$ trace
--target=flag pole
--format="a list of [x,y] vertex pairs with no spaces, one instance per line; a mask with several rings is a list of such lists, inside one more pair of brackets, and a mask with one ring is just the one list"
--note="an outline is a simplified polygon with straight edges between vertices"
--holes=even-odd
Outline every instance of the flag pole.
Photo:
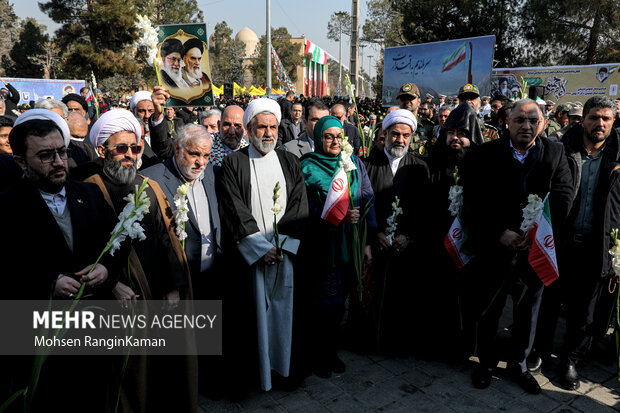
[[271,63],[271,38],[270,15],[270,6],[271,0],[266,0],[266,43],[267,41],[266,50],[267,59],[266,76],[267,94],[269,97],[272,93],[272,86]]
[[467,83],[472,83],[472,65],[473,51],[473,47],[472,42],[469,42],[470,52],[469,65],[468,70],[468,74]]

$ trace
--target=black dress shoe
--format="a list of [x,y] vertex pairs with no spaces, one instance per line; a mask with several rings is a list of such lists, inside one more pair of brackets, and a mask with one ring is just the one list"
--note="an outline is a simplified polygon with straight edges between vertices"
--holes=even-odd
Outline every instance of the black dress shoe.
[[540,394],[542,390],[536,379],[532,375],[529,371],[521,372],[519,368],[512,368],[512,375],[516,383],[520,385],[527,393],[532,394]]
[[491,369],[485,366],[478,366],[474,371],[472,375],[472,383],[475,388],[482,389],[489,387],[492,377],[492,373],[493,369]]
[[561,371],[560,378],[560,383],[564,389],[569,390],[576,390],[579,388],[580,384],[579,376],[574,363],[569,361],[564,363]]
[[542,358],[536,355],[533,357],[528,357],[526,361],[526,366],[528,371],[533,373],[536,372],[540,371],[542,366],[543,362]]

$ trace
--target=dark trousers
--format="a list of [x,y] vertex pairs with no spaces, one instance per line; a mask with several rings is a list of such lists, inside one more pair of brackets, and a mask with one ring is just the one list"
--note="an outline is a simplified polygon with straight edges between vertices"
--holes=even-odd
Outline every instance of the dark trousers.
[[328,305],[316,305],[314,304],[310,306],[309,324],[310,342],[311,344],[309,349],[313,366],[320,367],[328,365],[337,357],[337,353],[340,331],[340,326],[344,312],[344,304]]
[[[567,245],[560,256],[560,278],[545,290],[535,344],[536,351],[543,356],[549,355],[553,349],[553,341],[562,303],[567,307],[566,320],[566,333],[562,350],[562,357],[564,361],[570,360],[574,363],[581,361],[592,345],[593,338],[601,328],[595,319],[596,310],[602,294],[608,283],[608,278],[601,277],[599,273],[593,273],[591,258],[600,255],[596,244],[593,239],[586,238],[579,241],[571,240]],[[604,311],[599,315],[607,319],[609,315],[607,311]]]
[[564,267],[565,271],[560,275],[564,277],[565,285],[564,292],[567,308],[567,330],[562,357],[576,363],[582,360],[591,346],[595,331],[594,317],[597,304],[601,296],[603,288],[607,286],[607,279],[592,271],[591,257],[597,257],[594,242],[571,242],[567,249],[567,265]]
[[513,313],[512,340],[507,362],[519,364],[522,372],[526,371],[525,361],[533,346],[539,310],[544,289],[544,285],[527,262],[527,254],[520,254],[513,269],[508,255],[490,257],[479,264],[480,296],[479,295],[480,314],[486,309],[506,278],[511,275],[511,280],[499,293],[485,315],[478,320],[477,345],[478,354],[481,364],[488,367],[496,367],[499,357],[497,342],[497,331],[508,293],[511,289],[515,307]]

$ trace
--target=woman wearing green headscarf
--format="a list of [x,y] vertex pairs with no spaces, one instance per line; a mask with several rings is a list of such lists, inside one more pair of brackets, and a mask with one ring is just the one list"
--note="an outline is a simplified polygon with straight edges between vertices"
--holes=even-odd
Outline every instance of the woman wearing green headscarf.
[[[301,286],[300,290],[307,310],[310,336],[306,341],[310,347],[308,359],[316,376],[325,378],[330,377],[332,372],[343,373],[346,365],[337,357],[337,341],[340,323],[344,312],[344,303],[348,292],[354,292],[357,286],[357,279],[353,261],[354,225],[359,225],[362,216],[368,227],[368,240],[373,239],[376,227],[373,191],[364,166],[360,159],[342,151],[343,141],[343,127],[339,120],[332,116],[325,116],[316,123],[313,136],[315,151],[302,156],[301,165],[307,190],[310,215],[309,229],[303,242],[305,247],[300,247],[300,271],[296,270],[296,277]],[[341,161],[355,165],[355,169],[347,173],[350,187],[350,204],[345,216],[337,226],[321,217],[332,180],[341,167]],[[370,248],[367,244],[365,252],[365,259],[371,260]],[[351,295],[352,300],[357,300],[357,293]],[[364,215],[363,210],[369,211]]]

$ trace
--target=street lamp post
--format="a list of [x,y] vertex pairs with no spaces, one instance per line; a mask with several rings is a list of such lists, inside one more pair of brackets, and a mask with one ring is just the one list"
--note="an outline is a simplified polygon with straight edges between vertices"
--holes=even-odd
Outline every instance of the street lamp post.
[[369,60],[369,66],[368,75],[371,82],[371,86],[370,88],[371,92],[370,95],[372,95],[372,78],[371,74],[372,66],[372,62],[373,56],[371,55],[368,56]]
[[270,15],[270,6],[271,0],[266,0],[266,45],[267,51],[266,49],[267,64],[266,73],[267,78],[266,80],[267,90],[267,94],[269,97],[272,93],[272,86],[271,63],[271,38]]

